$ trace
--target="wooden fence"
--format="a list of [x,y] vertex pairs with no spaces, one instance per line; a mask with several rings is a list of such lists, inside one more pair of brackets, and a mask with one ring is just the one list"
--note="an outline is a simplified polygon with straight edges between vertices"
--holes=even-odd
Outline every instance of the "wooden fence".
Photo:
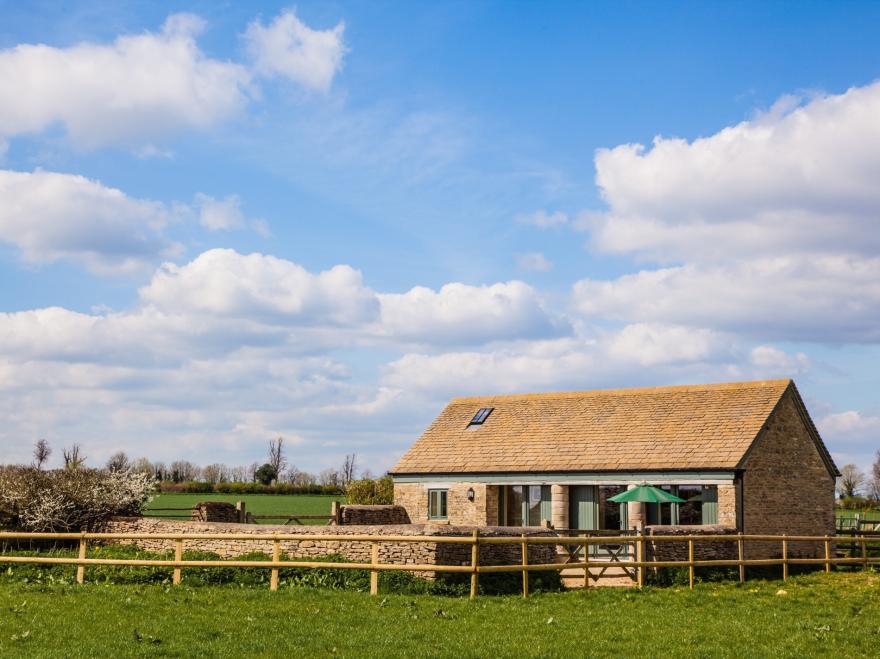
[[[632,543],[636,560],[625,562],[626,567],[637,569],[637,586],[644,586],[645,569],[688,568],[689,586],[693,590],[696,567],[739,567],[739,581],[745,582],[747,566],[782,566],[784,580],[788,578],[790,565],[822,565],[827,573],[836,565],[856,565],[865,569],[880,563],[880,557],[869,556],[868,545],[880,544],[880,537],[863,535],[854,537],[765,535],[629,535],[616,537],[516,536],[481,536],[476,529],[471,536],[446,536],[295,534],[254,535],[250,534],[182,533],[36,533],[0,532],[0,544],[10,540],[57,540],[80,543],[77,557],[21,556],[0,553],[0,563],[23,564],[74,565],[78,583],[83,583],[87,566],[125,566],[173,568],[173,585],[181,584],[183,568],[241,567],[271,570],[270,589],[277,590],[280,568],[306,568],[340,570],[365,569],[370,571],[370,593],[378,594],[379,571],[401,571],[470,574],[470,598],[477,596],[479,574],[521,572],[523,598],[529,595],[529,572],[583,569],[584,586],[589,586],[590,568],[602,568],[606,563],[590,559],[590,551],[583,551],[584,560],[578,562],[529,564],[527,546],[538,544],[571,545],[589,545],[613,542],[617,544]],[[472,546],[469,565],[405,564],[380,563],[379,548],[382,543],[466,544]],[[281,542],[300,542],[304,540],[317,541],[371,543],[371,562],[330,562],[281,560]],[[218,560],[183,560],[184,542],[194,540],[273,541],[272,561]],[[104,559],[86,558],[89,541],[104,542],[115,540],[168,540],[174,542],[174,559]],[[521,564],[480,565],[479,546],[513,544],[521,546]],[[683,561],[646,561],[645,543],[688,543],[688,559]],[[738,559],[695,560],[695,544],[703,542],[736,542]],[[782,553],[779,558],[744,559],[745,542],[777,543]],[[811,542],[824,546],[824,558],[799,558],[788,555],[790,542]],[[857,543],[860,550],[857,556],[832,556],[832,542]]]

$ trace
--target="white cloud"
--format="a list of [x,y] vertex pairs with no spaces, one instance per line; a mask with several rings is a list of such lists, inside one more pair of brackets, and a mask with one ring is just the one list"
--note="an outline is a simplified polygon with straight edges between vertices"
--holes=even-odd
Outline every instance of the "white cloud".
[[77,262],[98,273],[129,272],[143,268],[157,259],[175,253],[178,248],[162,236],[162,230],[168,220],[169,212],[165,205],[158,202],[133,198],[118,190],[81,176],[37,170],[31,173],[0,170],[0,240],[15,245],[26,262],[39,263],[66,260]]
[[246,219],[241,209],[241,199],[236,195],[230,195],[221,200],[202,193],[197,193],[195,201],[199,211],[199,223],[211,231],[240,229],[245,225]]
[[244,35],[245,44],[253,62],[254,70],[260,75],[285,77],[307,88],[325,92],[329,89],[335,76],[341,69],[346,49],[343,40],[344,26],[341,22],[329,30],[313,30],[303,23],[292,10],[287,10],[275,17],[269,24],[264,26],[260,20],[256,20],[249,25]]
[[382,331],[395,338],[406,341],[446,344],[482,343],[486,341],[541,337],[559,333],[565,327],[560,321],[554,320],[544,306],[540,296],[533,288],[522,282],[513,281],[489,286],[472,286],[460,283],[446,284],[438,291],[418,286],[403,294],[381,294],[382,318]]
[[839,95],[820,96],[794,107],[788,98],[769,112],[693,142],[657,137],[649,151],[637,143],[599,150],[596,156],[597,182],[610,209],[603,225],[594,230],[593,242],[601,250],[639,253],[656,260],[685,259],[696,261],[735,257],[744,258],[786,252],[833,252],[875,253],[880,245],[880,232],[876,231],[880,194],[876,182],[880,174],[880,81]]
[[729,340],[710,330],[664,325],[640,323],[626,326],[613,336],[608,345],[608,354],[616,360],[623,363],[637,363],[646,367],[653,367],[663,364],[695,362],[710,360],[713,355],[723,350],[725,345]]
[[557,211],[550,213],[545,210],[541,209],[530,214],[520,215],[517,218],[517,223],[531,225],[541,228],[550,228],[567,224],[569,221],[567,214]]
[[183,267],[167,262],[154,275],[151,282],[140,290],[141,299],[146,303],[168,312],[205,313],[222,316],[242,316],[269,322],[301,322],[312,325],[353,325],[371,321],[378,315],[378,302],[374,293],[363,285],[361,273],[344,264],[314,275],[293,262],[262,254],[242,255],[227,249],[215,249],[203,253]]
[[528,252],[530,253],[519,254],[516,259],[518,268],[525,271],[542,272],[548,272],[553,269],[553,264],[542,252]]
[[778,258],[718,263],[714,265],[690,264],[678,267],[642,271],[609,281],[585,279],[576,283],[572,291],[575,310],[592,317],[601,316],[627,321],[680,323],[701,327],[721,328],[778,340],[880,341],[880,260],[841,256],[820,256],[807,260],[782,256]]
[[817,421],[817,426],[823,435],[834,439],[852,442],[865,441],[872,441],[880,447],[880,416],[866,415],[855,409],[842,412],[830,414]]
[[167,19],[160,32],[118,37],[112,44],[81,43],[68,48],[23,44],[0,52],[0,137],[41,132],[57,122],[63,125],[70,140],[77,146],[91,148],[114,144],[139,146],[181,130],[206,128],[237,114],[246,103],[250,74],[242,65],[208,58],[197,46],[195,38],[205,25],[201,18],[188,14],[174,14]]

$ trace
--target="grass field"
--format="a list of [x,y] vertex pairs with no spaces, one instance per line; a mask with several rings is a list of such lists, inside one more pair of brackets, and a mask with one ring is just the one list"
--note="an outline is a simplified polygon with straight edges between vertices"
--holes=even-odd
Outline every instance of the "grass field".
[[363,593],[293,587],[271,593],[263,587],[90,584],[83,586],[44,582],[27,583],[0,581],[0,655],[17,657],[94,656],[236,657],[241,656],[448,656],[463,657],[506,656],[762,657],[874,657],[880,642],[880,575],[870,572],[799,575],[785,583],[756,581],[744,584],[700,584],[694,592],[676,588],[635,590],[593,589],[589,591],[536,595],[525,600],[515,596],[482,597],[472,602],[465,598],[395,595],[372,597]]
[[[280,514],[285,515],[329,515],[332,500],[344,501],[344,497],[328,495],[264,495],[242,494],[194,494],[169,493],[157,495],[147,508],[147,514],[154,516],[185,515],[186,513],[157,512],[149,513],[152,508],[190,508],[198,502],[207,501],[221,501],[235,503],[240,500],[244,501],[248,511],[256,515]],[[284,523],[280,521],[267,520],[259,520],[263,523]],[[316,520],[308,520],[316,524],[326,523]]]

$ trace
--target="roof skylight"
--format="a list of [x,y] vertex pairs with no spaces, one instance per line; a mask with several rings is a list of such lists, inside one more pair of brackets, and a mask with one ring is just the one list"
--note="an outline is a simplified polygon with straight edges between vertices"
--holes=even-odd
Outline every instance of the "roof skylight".
[[479,409],[470,422],[468,426],[482,425],[490,415],[494,408],[489,407]]

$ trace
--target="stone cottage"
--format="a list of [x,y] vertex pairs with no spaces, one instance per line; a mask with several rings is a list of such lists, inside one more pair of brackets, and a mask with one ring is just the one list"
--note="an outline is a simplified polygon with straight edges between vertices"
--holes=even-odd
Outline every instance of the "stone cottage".
[[[473,525],[536,526],[545,521],[557,529],[608,530],[660,525],[726,526],[748,534],[833,535],[835,478],[838,472],[792,380],[777,380],[685,386],[459,398],[453,399],[393,469],[395,502],[405,507],[413,523],[432,522]],[[614,504],[608,498],[642,482],[665,488],[686,501],[679,504]]]

